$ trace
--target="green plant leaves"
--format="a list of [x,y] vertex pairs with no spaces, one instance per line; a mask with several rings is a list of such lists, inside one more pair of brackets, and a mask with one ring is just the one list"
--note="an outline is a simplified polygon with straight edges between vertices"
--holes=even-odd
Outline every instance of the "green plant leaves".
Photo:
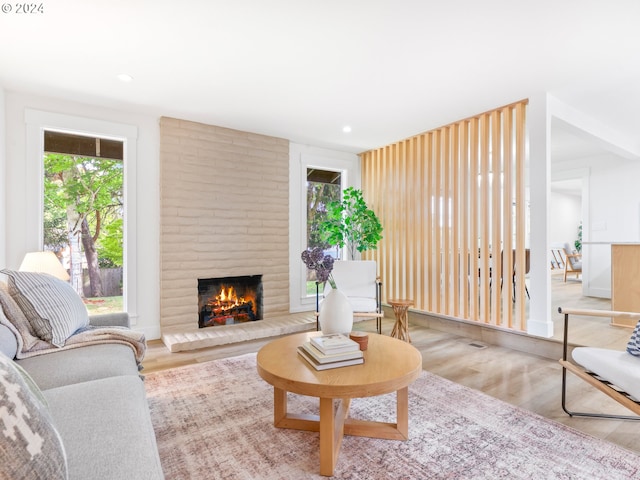
[[383,229],[375,213],[369,208],[364,200],[361,190],[350,187],[344,190],[342,201],[331,202],[327,207],[327,219],[319,225],[321,239],[331,245],[348,246],[351,259],[355,259],[355,251],[361,252],[377,248],[377,244],[382,238],[381,234]]

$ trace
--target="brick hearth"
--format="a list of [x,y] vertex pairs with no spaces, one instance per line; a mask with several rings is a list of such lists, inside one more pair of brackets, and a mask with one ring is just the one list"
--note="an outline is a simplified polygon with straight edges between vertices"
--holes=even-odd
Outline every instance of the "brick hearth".
[[171,352],[177,352],[259,339],[305,331],[315,331],[316,327],[315,316],[313,312],[303,312],[265,320],[235,325],[203,328],[179,326],[163,328],[162,339]]

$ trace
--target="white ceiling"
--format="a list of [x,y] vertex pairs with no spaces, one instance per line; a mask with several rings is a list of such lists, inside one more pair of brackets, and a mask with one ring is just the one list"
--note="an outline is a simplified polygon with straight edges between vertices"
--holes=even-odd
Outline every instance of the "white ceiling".
[[[44,0],[41,13],[15,13],[16,3],[5,3],[2,8],[14,10],[0,15],[0,85],[9,91],[33,93],[135,112],[169,116],[286,138],[296,142],[355,152],[367,150],[542,92],[548,92],[623,134],[635,136],[640,129],[640,3],[636,0],[438,0],[236,0],[136,1]],[[115,77],[124,72],[135,79],[125,84]],[[579,142],[582,154],[593,146]],[[352,127],[351,134],[341,131],[346,124]]]

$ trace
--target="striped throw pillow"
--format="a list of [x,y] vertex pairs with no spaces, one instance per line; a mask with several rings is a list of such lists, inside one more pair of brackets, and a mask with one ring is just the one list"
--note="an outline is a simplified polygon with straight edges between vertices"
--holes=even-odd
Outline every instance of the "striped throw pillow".
[[631,354],[636,356],[640,356],[640,319],[635,327],[627,346],[627,352]]
[[59,347],[63,346],[68,338],[79,329],[88,326],[89,322],[88,312],[82,300],[69,284],[48,274],[31,272],[19,272],[5,269],[0,271],[8,276],[9,293],[19,306],[38,337]]

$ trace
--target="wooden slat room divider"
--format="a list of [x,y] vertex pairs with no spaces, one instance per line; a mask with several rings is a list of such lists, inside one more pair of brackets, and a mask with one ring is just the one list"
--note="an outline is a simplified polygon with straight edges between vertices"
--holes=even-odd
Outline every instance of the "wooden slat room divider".
[[525,191],[525,145],[526,107],[528,102],[524,100],[384,147],[361,154],[363,192],[368,204],[376,211],[384,228],[384,237],[377,250],[365,252],[364,258],[376,260],[383,283],[383,300],[394,298],[412,298],[417,310],[486,323],[512,329],[526,331],[526,300],[525,277],[528,252],[525,247],[527,213]]

